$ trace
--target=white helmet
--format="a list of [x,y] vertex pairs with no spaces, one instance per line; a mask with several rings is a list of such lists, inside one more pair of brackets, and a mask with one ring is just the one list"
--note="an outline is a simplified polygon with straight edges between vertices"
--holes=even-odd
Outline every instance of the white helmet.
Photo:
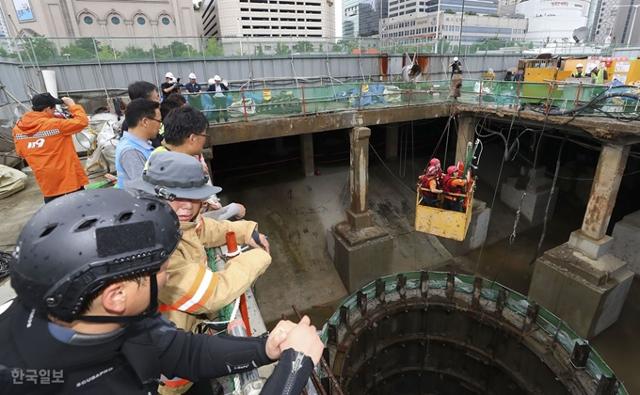
[[210,78],[209,80],[208,78],[208,84],[210,85],[214,85],[216,81],[215,80],[214,78]]
[[219,82],[221,81],[221,77],[219,75],[215,75],[213,78],[214,81]]
[[167,72],[165,75],[165,79],[166,78],[174,79],[175,78],[174,76],[171,72]]
[[188,77],[190,78],[188,79],[191,79],[196,80],[197,78],[195,73],[190,73]]
[[578,63],[576,66],[576,68],[583,68],[583,64],[582,63]]
[[453,60],[454,61],[458,61],[459,60],[458,57],[454,57]]

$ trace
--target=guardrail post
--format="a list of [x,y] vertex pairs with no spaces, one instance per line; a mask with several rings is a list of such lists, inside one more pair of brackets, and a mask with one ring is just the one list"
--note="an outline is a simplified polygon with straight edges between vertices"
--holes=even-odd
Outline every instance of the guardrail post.
[[306,105],[305,98],[304,85],[301,85],[301,89],[302,103],[302,107],[303,115],[306,115]]
[[478,102],[481,107],[482,103],[483,87],[483,81],[481,78],[479,88],[479,93]]
[[245,97],[244,88],[242,88],[241,91],[242,102],[243,110],[243,116],[245,121],[248,121],[248,116],[246,106],[246,101]]

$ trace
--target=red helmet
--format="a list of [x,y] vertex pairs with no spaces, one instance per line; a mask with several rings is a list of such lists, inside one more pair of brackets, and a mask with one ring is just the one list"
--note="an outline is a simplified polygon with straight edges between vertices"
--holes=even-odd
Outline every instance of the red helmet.
[[439,159],[437,158],[432,158],[429,163],[429,167],[433,166],[440,167],[441,167],[441,163]]
[[452,165],[447,168],[447,173],[449,176],[453,176],[453,175],[456,171],[457,170],[456,166]]
[[435,166],[429,166],[426,172],[426,176],[431,178],[437,176],[439,172],[439,168]]

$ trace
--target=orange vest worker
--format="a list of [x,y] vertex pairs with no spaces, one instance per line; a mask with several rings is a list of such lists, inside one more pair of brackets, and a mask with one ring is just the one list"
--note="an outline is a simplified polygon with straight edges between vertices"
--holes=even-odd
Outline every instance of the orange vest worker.
[[72,136],[87,127],[89,120],[82,106],[76,104],[70,99],[66,99],[70,105],[68,109],[73,117],[69,119],[57,118],[53,113],[56,104],[63,104],[62,100],[57,99],[46,93],[34,96],[32,102],[34,111],[26,113],[17,123],[13,130],[13,136],[17,153],[27,161],[45,198],[45,202],[52,198],[79,190],[89,182],[73,145]]

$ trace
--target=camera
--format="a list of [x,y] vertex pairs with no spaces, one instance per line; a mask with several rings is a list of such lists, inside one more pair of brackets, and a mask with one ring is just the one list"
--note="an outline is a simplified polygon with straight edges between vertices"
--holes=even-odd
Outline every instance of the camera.
[[177,83],[180,83],[181,78],[177,78]]

